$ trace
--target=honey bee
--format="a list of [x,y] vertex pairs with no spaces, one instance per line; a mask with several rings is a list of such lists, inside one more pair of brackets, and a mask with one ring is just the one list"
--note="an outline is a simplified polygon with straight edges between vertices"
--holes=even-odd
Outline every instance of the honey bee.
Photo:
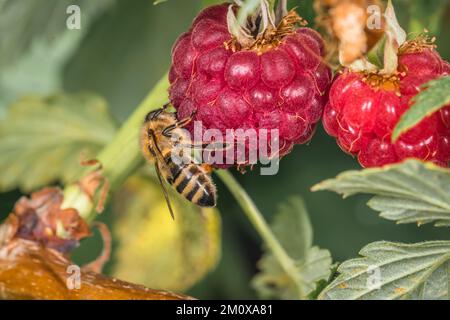
[[169,184],[179,193],[191,202],[199,206],[206,207],[212,207],[216,205],[216,188],[211,178],[208,174],[209,165],[203,165],[195,164],[191,154],[182,154],[183,161],[173,161],[172,153],[174,146],[174,141],[180,146],[185,146],[193,148],[198,148],[181,128],[185,127],[192,119],[193,115],[187,118],[178,121],[175,114],[167,111],[168,104],[162,107],[162,108],[149,112],[145,118],[141,133],[141,149],[144,156],[148,161],[155,164],[155,169],[165,197],[172,218],[174,218],[174,214],[171,206],[169,197],[162,178]]

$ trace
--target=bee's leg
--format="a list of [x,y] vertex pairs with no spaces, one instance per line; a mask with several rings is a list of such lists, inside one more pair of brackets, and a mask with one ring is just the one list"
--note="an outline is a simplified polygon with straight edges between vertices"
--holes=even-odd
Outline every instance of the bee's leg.
[[233,147],[233,144],[232,144],[225,142],[217,142],[213,141],[203,142],[197,142],[193,141],[195,142],[183,144],[180,146],[190,148],[197,150],[206,149],[211,152],[214,151],[225,151]]
[[162,134],[167,137],[171,137],[171,133],[174,129],[178,128],[182,128],[184,127],[192,121],[194,116],[195,116],[195,111],[188,117],[178,121],[174,124],[167,127],[162,131]]
[[154,110],[151,111],[146,115],[145,120],[147,122],[156,118],[157,117],[170,106],[170,103],[165,103],[161,108]]
[[224,143],[218,142],[207,142],[209,143],[205,143],[205,148],[209,149],[209,151],[226,151],[233,148],[234,146],[235,145],[225,142]]
[[161,114],[164,110],[165,109],[161,108],[159,109],[150,111],[146,116],[145,118],[145,122],[148,122],[153,120]]
[[[190,143],[182,144],[183,147],[188,147],[197,150],[205,149],[209,147],[210,151],[214,151],[225,150],[225,149],[221,143],[207,142],[204,143],[200,142],[194,142]],[[215,146],[217,145],[218,147],[220,144],[220,148],[216,148]]]

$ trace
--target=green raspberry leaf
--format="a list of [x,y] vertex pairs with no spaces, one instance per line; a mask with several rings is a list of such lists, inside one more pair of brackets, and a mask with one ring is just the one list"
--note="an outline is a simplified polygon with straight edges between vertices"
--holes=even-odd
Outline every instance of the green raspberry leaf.
[[24,0],[20,1],[12,0],[2,0],[0,3],[0,34],[8,36],[0,36],[0,66],[10,65],[15,60],[19,58],[30,49],[36,40],[44,40],[49,43],[66,33],[80,32],[77,30],[69,30],[66,26],[66,21],[70,15],[66,12],[69,5],[77,5],[80,9],[82,15],[81,22],[81,30],[86,29],[91,21],[99,14],[103,12],[114,3],[114,0],[80,0],[76,1],[68,0]]
[[346,197],[360,193],[376,195],[368,203],[369,207],[380,212],[381,217],[401,223],[415,223],[419,225],[432,222],[437,226],[450,226],[450,169],[445,169],[430,163],[425,163],[411,159],[399,164],[391,165],[380,168],[375,168],[343,172],[333,179],[326,180],[314,186],[311,190],[316,191],[328,190],[336,192]]
[[351,259],[341,264],[338,269],[339,276],[321,292],[318,298],[322,300],[363,300],[408,299],[421,300],[448,299],[450,295],[449,285],[450,251],[450,241],[432,241],[414,244],[406,244],[381,241],[369,244],[360,251],[361,258]]
[[9,107],[5,118],[0,121],[0,184],[0,191],[7,191],[18,187],[24,191],[30,191],[42,186],[59,181],[64,182],[72,182],[83,169],[80,163],[83,151],[87,157],[93,157],[105,144],[111,140],[116,131],[116,125],[109,113],[107,105],[104,99],[92,94],[59,94],[47,97],[31,96],[24,97]]
[[450,104],[450,76],[446,76],[441,78],[427,82],[422,86],[425,90],[416,95],[413,99],[413,104],[402,116],[394,129],[392,136],[393,143],[400,137],[400,135],[406,132],[417,124],[426,117],[431,115],[446,105]]

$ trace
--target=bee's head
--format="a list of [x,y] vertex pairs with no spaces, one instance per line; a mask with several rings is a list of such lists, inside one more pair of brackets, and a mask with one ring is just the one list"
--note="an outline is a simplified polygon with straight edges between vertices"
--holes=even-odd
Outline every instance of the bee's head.
[[156,119],[163,111],[162,109],[156,109],[158,110],[154,110],[148,113],[145,118],[145,122],[148,122]]

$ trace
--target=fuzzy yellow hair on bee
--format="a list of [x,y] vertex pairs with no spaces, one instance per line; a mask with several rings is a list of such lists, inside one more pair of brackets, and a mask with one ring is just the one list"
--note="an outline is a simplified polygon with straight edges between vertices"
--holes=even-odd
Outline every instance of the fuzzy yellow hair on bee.
[[212,207],[216,205],[216,188],[211,178],[208,174],[205,166],[199,165],[194,162],[190,154],[182,154],[183,161],[173,161],[172,154],[174,146],[173,137],[176,137],[177,143],[182,146],[193,146],[190,139],[182,128],[192,120],[192,116],[178,121],[175,114],[167,111],[167,104],[159,109],[149,112],[145,118],[144,124],[141,131],[141,148],[143,156],[151,163],[155,165],[156,172],[159,179],[172,217],[174,216],[167,191],[164,186],[163,179],[189,201],[199,206],[206,207]]

